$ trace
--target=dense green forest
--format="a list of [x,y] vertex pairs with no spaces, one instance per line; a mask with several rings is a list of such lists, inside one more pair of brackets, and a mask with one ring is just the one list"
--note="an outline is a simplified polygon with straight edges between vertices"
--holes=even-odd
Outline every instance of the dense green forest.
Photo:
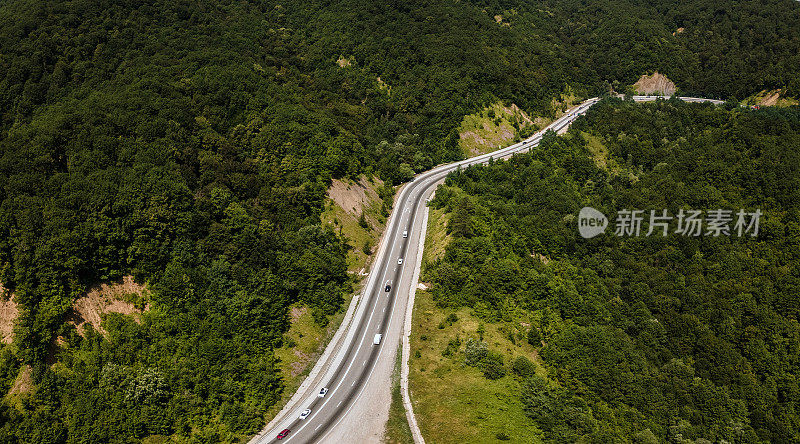
[[[33,366],[34,392],[17,403],[0,403],[1,442],[116,442],[161,435],[207,442],[236,441],[264,425],[264,413],[283,390],[273,354],[288,326],[287,306],[300,300],[312,306],[320,323],[341,307],[342,294],[352,288],[345,272],[346,239],[319,224],[326,189],[331,179],[374,173],[395,186],[435,164],[459,158],[457,126],[462,117],[498,100],[513,102],[534,115],[553,116],[555,99],[566,90],[582,98],[625,87],[640,75],[656,69],[666,73],[688,93],[737,99],[766,88],[785,88],[789,94],[798,94],[800,12],[792,2],[657,2],[644,7],[628,1],[560,2],[229,1],[0,0],[0,282],[16,294],[21,311],[13,344],[0,349],[0,387],[7,392],[22,365]],[[108,338],[93,333],[84,338],[65,322],[73,300],[95,284],[128,275],[149,283],[154,299],[141,324],[119,316],[107,319]]]
[[[670,101],[642,105],[609,98],[594,107],[561,138],[550,133],[532,153],[451,174],[431,204],[452,213],[447,227],[452,239],[443,258],[426,267],[435,300],[442,307],[471,306],[485,321],[531,325],[521,336],[539,348],[548,376],[528,378],[520,395],[527,411],[552,442],[797,442],[800,438],[800,256],[800,108],[755,112]],[[645,235],[629,237],[614,236],[614,214],[624,208],[676,212],[680,209],[761,209],[759,236],[721,236]],[[608,214],[612,225],[604,235],[585,240],[578,233],[576,215],[586,205]],[[472,352],[467,345],[464,352],[468,361]]]

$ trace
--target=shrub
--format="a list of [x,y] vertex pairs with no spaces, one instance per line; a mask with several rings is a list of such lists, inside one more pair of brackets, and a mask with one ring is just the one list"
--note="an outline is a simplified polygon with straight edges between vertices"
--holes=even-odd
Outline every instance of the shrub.
[[487,354],[487,355],[484,361],[483,372],[484,377],[491,380],[495,380],[505,376],[506,372],[503,363],[504,360],[502,354],[491,352]]
[[460,338],[457,338],[449,341],[447,346],[443,352],[442,351],[442,356],[449,357],[453,355],[458,352],[461,344]]
[[446,322],[451,325],[459,320],[459,318],[456,313],[452,313],[448,315],[446,319]]
[[530,377],[535,374],[535,365],[527,357],[523,356],[518,356],[514,361],[512,365],[512,369],[514,373],[524,378]]
[[488,353],[487,344],[481,341],[477,341],[472,338],[469,338],[466,343],[465,348],[465,364],[471,366],[477,366],[483,362]]
[[541,347],[541,337],[539,332],[537,328],[533,326],[529,329],[527,336],[528,343],[535,347]]
[[322,327],[327,327],[329,321],[328,317],[324,311],[318,307],[312,307],[312,316],[316,324]]

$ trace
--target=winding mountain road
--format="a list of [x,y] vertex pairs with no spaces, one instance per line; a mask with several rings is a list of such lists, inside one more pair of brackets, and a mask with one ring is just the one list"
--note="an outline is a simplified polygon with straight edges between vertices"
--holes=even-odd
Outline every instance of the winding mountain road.
[[[387,226],[378,254],[351,321],[342,323],[341,329],[347,329],[331,342],[331,350],[318,364],[318,368],[281,413],[258,435],[251,440],[251,444],[263,444],[277,442],[276,434],[285,429],[292,431],[279,442],[309,443],[326,442],[380,442],[390,401],[390,380],[402,331],[410,290],[415,284],[414,269],[419,267],[418,258],[422,228],[422,212],[430,195],[448,174],[460,168],[510,156],[536,146],[547,131],[563,132],[577,118],[598,102],[599,98],[592,98],[571,109],[544,129],[525,140],[494,152],[438,167],[419,175],[400,190]],[[633,96],[634,101],[642,102],[657,100],[655,96]],[[680,97],[683,101],[722,103],[714,100]],[[323,386],[330,389],[325,397],[320,398],[316,395]],[[308,408],[312,413],[304,419],[299,419],[300,412]],[[380,344],[374,344],[375,334],[383,335]],[[391,290],[385,291],[388,284]]]

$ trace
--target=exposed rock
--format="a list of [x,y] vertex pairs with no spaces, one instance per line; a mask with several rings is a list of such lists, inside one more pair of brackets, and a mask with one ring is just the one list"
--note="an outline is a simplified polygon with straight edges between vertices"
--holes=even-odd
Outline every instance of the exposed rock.
[[19,311],[13,294],[6,294],[6,290],[0,282],[0,334],[2,342],[8,344],[13,341],[13,331],[14,323],[19,314]]
[[657,72],[649,76],[644,74],[633,86],[638,94],[653,95],[672,96],[676,91],[676,85],[664,75]]
[[360,216],[367,205],[371,202],[380,199],[375,189],[382,184],[378,179],[374,179],[376,184],[371,184],[362,176],[358,182],[350,183],[337,179],[333,180],[327,194],[338,206],[348,213],[356,216]]

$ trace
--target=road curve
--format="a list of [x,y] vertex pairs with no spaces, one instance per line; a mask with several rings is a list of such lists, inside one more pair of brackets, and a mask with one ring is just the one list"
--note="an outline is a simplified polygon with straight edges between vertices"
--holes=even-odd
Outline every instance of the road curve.
[[[492,159],[505,158],[536,146],[547,131],[562,132],[577,118],[598,102],[599,98],[592,98],[571,109],[544,129],[525,140],[494,152],[457,162],[440,166],[418,175],[401,189],[388,222],[382,243],[352,322],[347,325],[343,323],[341,328],[348,328],[347,335],[321,382],[292,409],[287,409],[283,416],[272,421],[270,428],[253,438],[250,444],[263,444],[277,442],[309,443],[324,442],[339,442],[343,437],[354,438],[350,442],[377,441],[377,439],[366,439],[363,417],[379,410],[388,411],[389,375],[394,364],[414,270],[417,264],[422,226],[422,211],[431,192],[452,171],[472,165],[485,163]],[[373,396],[359,415],[353,410],[368,388],[372,389],[379,386],[383,391],[380,396]],[[633,100],[640,102],[657,100],[656,96],[633,96]],[[687,102],[705,101],[717,104],[722,102],[703,99],[680,97]],[[278,442],[276,435],[286,428],[292,432]],[[341,425],[348,425],[346,432],[340,431],[337,439],[332,431]],[[325,397],[320,398],[316,395],[322,386],[330,389]],[[304,419],[299,419],[300,412],[308,408],[312,413]],[[377,346],[373,342],[376,333],[384,336]],[[352,425],[343,420],[357,417]],[[390,291],[384,291],[388,283]]]

